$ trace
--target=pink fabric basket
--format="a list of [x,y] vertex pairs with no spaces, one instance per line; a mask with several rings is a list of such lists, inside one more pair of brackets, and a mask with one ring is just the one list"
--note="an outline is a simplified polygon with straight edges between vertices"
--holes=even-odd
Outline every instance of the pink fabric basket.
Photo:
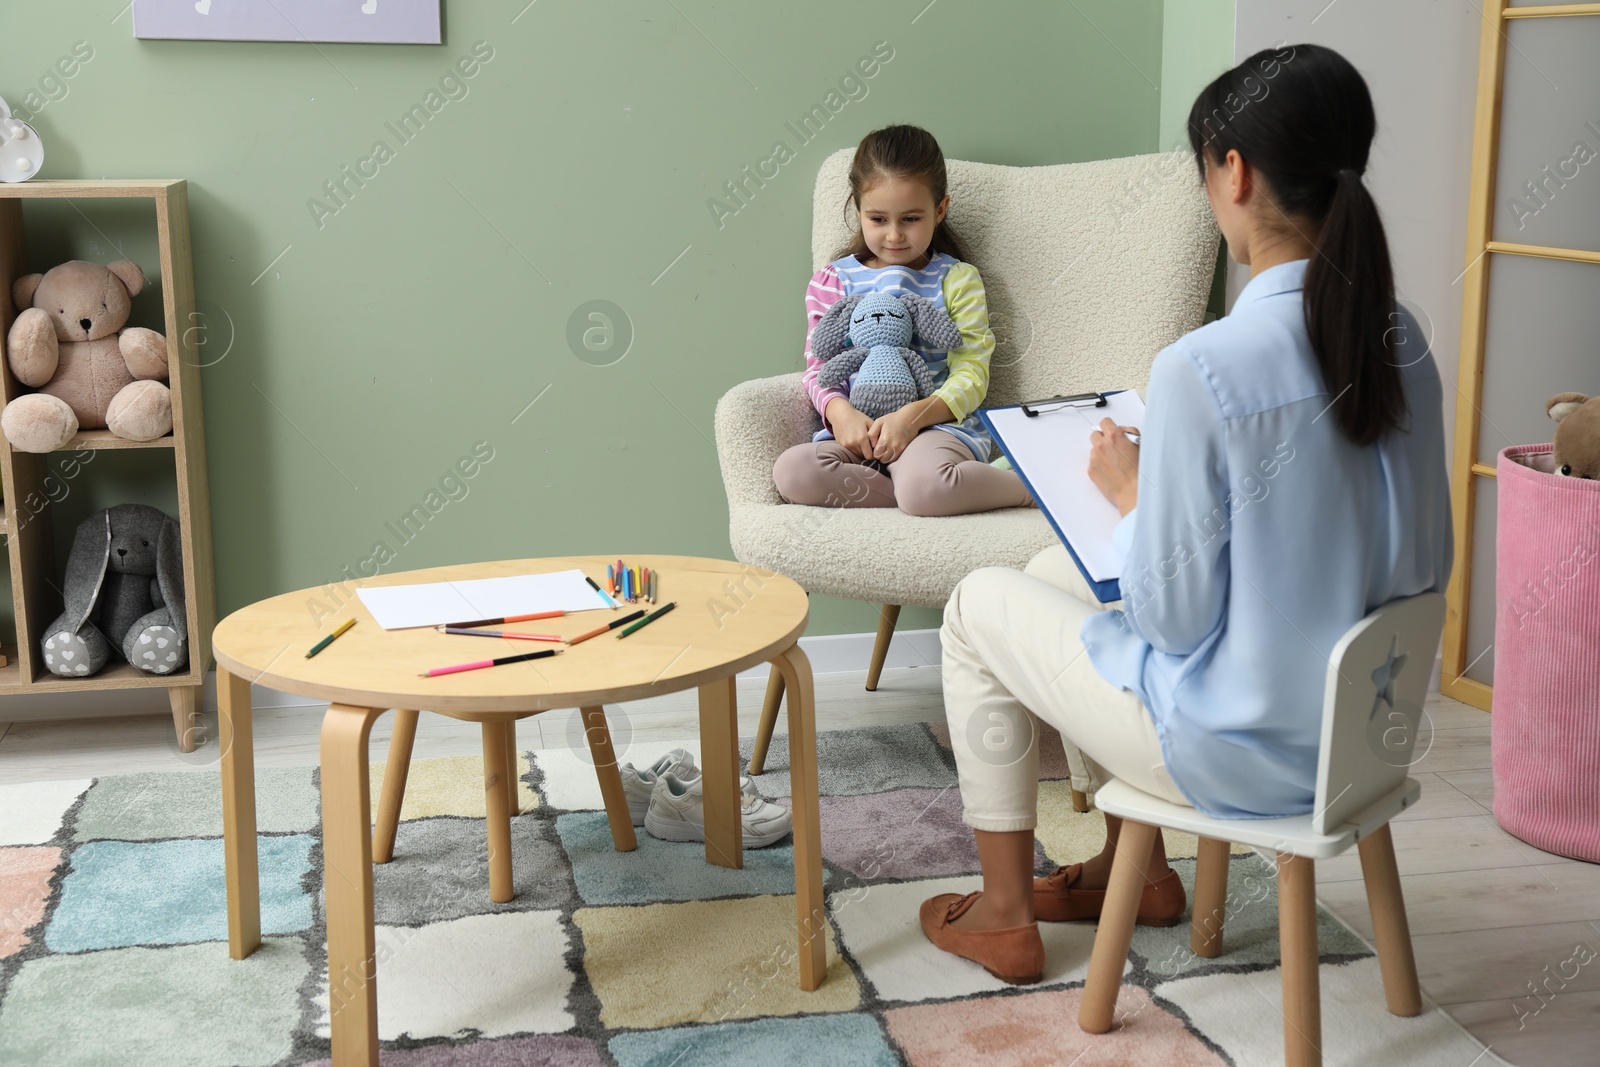
[[1495,667],[1491,734],[1495,817],[1501,828],[1547,852],[1600,863],[1600,481],[1554,475],[1551,444],[1510,447],[1498,454],[1498,485]]

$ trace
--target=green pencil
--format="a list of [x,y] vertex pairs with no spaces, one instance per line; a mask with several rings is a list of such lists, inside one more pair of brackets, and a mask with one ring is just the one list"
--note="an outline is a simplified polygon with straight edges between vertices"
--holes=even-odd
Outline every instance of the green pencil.
[[674,602],[669,602],[657,610],[623,629],[618,635],[618,639],[625,637],[670,611],[676,606]]
[[353,626],[356,620],[352,617],[346,621],[312,647],[305,655],[306,659],[314,656],[326,647],[333,641]]

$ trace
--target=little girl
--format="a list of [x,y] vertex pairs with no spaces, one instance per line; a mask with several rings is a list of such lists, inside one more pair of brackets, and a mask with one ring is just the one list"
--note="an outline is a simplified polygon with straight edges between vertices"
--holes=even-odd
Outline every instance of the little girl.
[[[860,223],[853,241],[811,278],[806,295],[808,330],[803,386],[825,423],[814,441],[790,447],[775,463],[774,481],[787,503],[847,507],[898,507],[910,515],[941,516],[1033,505],[1018,474],[989,465],[994,445],[975,413],[986,395],[994,338],[989,326],[983,282],[945,220],[949,204],[945,162],[935,138],[918,127],[899,124],[871,132],[859,144],[849,173],[850,196]],[[818,384],[821,362],[811,355],[810,333],[832,304],[849,295],[872,293],[916,293],[947,312],[961,332],[961,346],[946,353],[918,349],[933,375],[934,393],[874,420],[851,406],[845,392]]]

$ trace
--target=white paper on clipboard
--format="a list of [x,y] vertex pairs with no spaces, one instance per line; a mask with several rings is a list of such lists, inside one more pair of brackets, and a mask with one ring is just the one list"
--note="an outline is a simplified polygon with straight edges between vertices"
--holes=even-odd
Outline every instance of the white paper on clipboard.
[[1003,444],[1003,449],[1029,485],[1035,497],[1095,582],[1120,579],[1120,561],[1112,543],[1112,532],[1122,516],[1087,476],[1091,434],[1106,417],[1121,426],[1142,427],[1145,409],[1142,399],[1132,389],[1106,394],[1107,406],[1032,403],[1027,406],[1041,410],[1030,418],[1021,406],[986,410],[985,414]]

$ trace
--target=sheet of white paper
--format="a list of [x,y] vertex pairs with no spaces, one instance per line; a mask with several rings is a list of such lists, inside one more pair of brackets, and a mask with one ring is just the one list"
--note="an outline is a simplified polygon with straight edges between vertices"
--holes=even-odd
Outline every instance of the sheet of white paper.
[[1091,433],[1105,417],[1122,426],[1142,427],[1144,402],[1132,389],[1109,395],[1107,407],[1065,406],[1042,411],[1030,418],[1018,407],[985,412],[1004,443],[1004,450],[1034,491],[1037,499],[1095,582],[1120,578],[1120,565],[1110,538],[1121,514],[1102,494],[1087,475]]
[[383,629],[391,630],[559,610],[579,611],[609,607],[588,583],[580,569],[566,571],[462,581],[365,588],[356,590],[363,603]]

